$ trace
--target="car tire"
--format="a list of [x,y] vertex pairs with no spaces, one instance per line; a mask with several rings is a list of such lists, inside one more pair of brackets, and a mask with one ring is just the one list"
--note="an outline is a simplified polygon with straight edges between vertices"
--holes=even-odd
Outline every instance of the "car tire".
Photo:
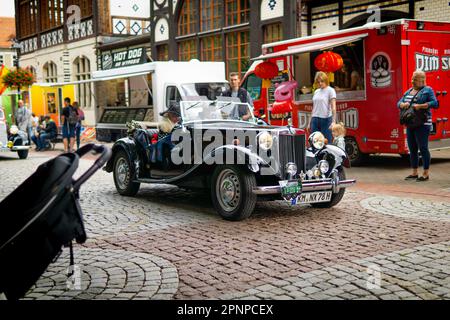
[[140,187],[140,183],[134,182],[132,180],[135,175],[135,170],[127,154],[124,150],[119,150],[116,154],[114,159],[113,174],[114,182],[117,190],[121,195],[128,196],[132,196],[136,195]]
[[29,150],[18,150],[17,153],[20,159],[26,159],[28,156]]
[[[320,208],[329,208],[333,207],[339,203],[342,199],[344,195],[345,191],[345,188],[341,188],[338,193],[334,193],[331,198],[332,199],[328,202],[316,203],[310,204],[313,206],[311,207]],[[338,173],[339,179],[340,180],[345,180],[346,178],[344,168],[340,168]]]
[[224,220],[239,221],[248,218],[252,213],[255,207],[257,199],[257,195],[253,193],[253,188],[256,187],[256,179],[254,174],[238,166],[226,165],[219,166],[213,171],[211,182],[211,196],[213,204],[216,210]]
[[349,137],[345,137],[345,150],[347,154],[351,164],[351,166],[359,166],[366,162],[368,159],[369,155],[365,153],[361,152],[357,142],[354,138]]

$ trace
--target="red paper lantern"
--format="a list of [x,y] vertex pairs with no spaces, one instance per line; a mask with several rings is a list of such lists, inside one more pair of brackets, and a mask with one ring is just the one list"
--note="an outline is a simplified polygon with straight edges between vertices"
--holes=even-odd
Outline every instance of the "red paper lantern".
[[323,53],[316,57],[315,61],[314,62],[315,67],[320,71],[327,72],[334,72],[342,68],[343,64],[343,60],[341,56],[339,54],[329,51]]
[[278,66],[272,62],[268,61],[264,61],[256,66],[255,71],[256,72],[254,72],[256,76],[262,79],[271,79],[277,76],[278,76]]

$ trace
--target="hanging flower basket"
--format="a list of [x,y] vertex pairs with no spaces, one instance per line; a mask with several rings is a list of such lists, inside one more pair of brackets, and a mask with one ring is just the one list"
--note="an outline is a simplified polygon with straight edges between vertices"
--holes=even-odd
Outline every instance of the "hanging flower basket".
[[29,71],[19,68],[17,70],[11,71],[2,77],[2,81],[5,86],[11,88],[17,88],[17,90],[19,90],[23,87],[28,87],[32,85],[35,81],[34,80],[33,74]]

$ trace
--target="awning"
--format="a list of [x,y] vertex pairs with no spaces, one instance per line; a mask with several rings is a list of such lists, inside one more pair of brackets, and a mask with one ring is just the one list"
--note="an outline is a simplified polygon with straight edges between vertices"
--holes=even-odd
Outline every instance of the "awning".
[[259,56],[251,59],[252,60],[256,60],[267,59],[286,56],[297,54],[317,51],[321,50],[325,50],[331,48],[349,43],[360,40],[368,36],[368,33],[345,37],[337,38],[321,41],[288,47],[288,49]]
[[153,63],[146,63],[143,64],[127,67],[106,70],[94,71],[92,73],[92,78],[90,79],[74,81],[66,82],[44,83],[35,83],[35,85],[46,87],[55,87],[67,85],[71,85],[87,83],[112,80],[121,78],[125,78],[139,76],[144,76],[153,71],[155,67]]

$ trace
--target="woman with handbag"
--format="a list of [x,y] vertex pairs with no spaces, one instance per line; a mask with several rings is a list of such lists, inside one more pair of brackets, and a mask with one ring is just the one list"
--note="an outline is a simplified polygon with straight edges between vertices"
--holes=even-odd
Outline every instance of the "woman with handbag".
[[[429,170],[431,157],[428,147],[428,140],[430,132],[432,128],[432,121],[431,108],[438,108],[438,102],[432,88],[426,85],[426,74],[420,70],[416,70],[412,76],[412,88],[408,89],[399,101],[397,105],[401,110],[401,114],[410,113],[409,119],[406,123],[407,129],[407,141],[410,154],[410,158],[412,170],[412,174],[406,177],[405,180],[425,181],[429,180]],[[418,153],[419,149],[423,160],[423,174],[419,177],[418,173],[419,159]]]

